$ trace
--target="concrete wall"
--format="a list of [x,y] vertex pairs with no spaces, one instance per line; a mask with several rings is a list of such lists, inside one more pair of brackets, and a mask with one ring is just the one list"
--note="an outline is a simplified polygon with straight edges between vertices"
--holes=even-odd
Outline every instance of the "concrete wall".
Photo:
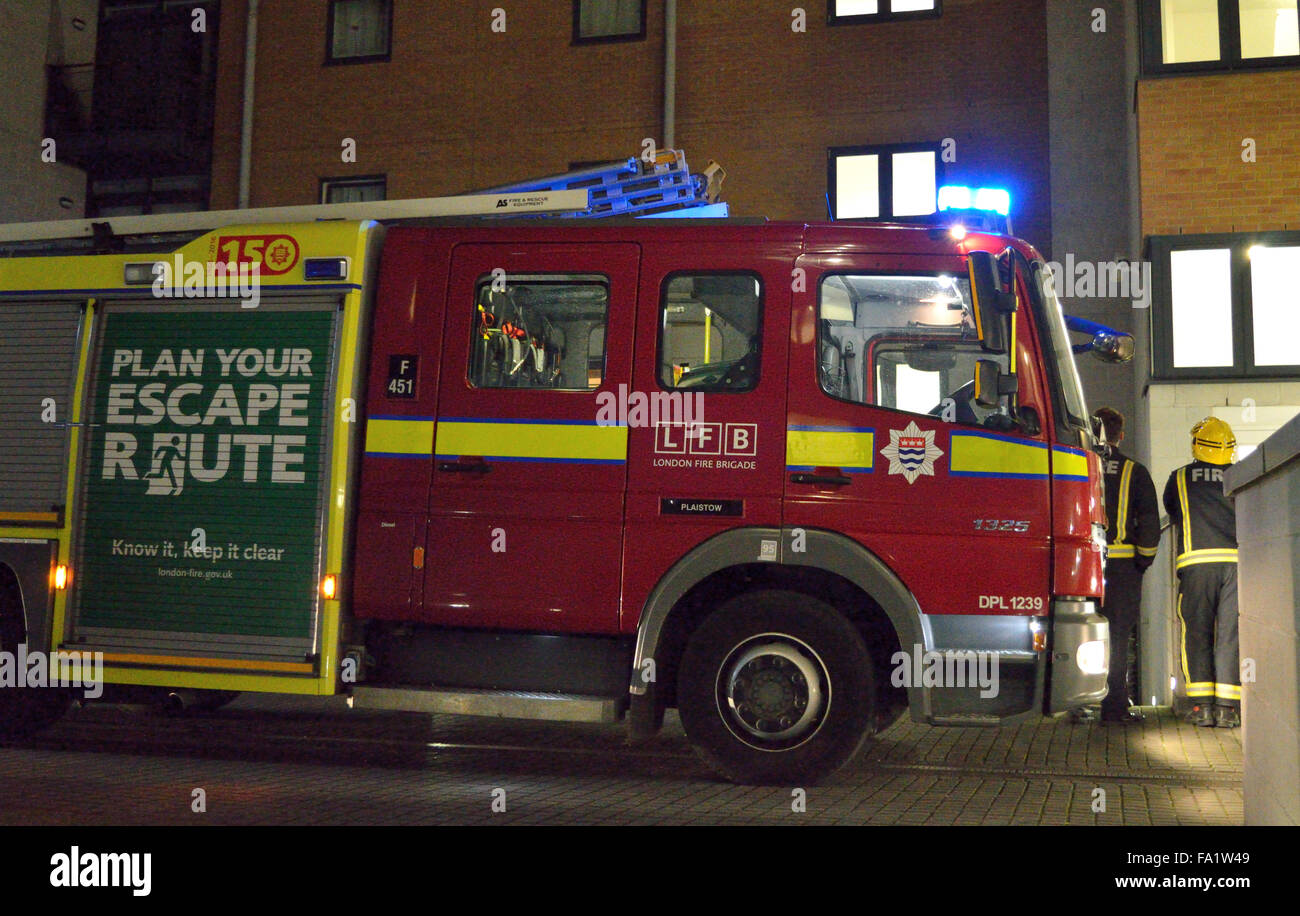
[[[1063,264],[1069,255],[1077,262],[1126,262],[1141,257],[1137,218],[1136,151],[1136,121],[1132,109],[1132,89],[1137,67],[1137,20],[1134,0],[1113,0],[1084,4],[1069,0],[1049,0],[1047,7],[1047,39],[1049,48],[1050,172],[1052,195],[1052,259]],[[1119,410],[1130,419],[1129,442],[1139,441],[1146,433],[1142,419],[1135,417],[1135,365],[1109,365],[1085,356],[1078,361],[1089,409],[1107,405]],[[1066,312],[1132,333],[1146,322],[1146,312],[1134,309],[1132,299],[1098,298],[1062,298]],[[1104,24],[1093,12],[1099,9],[1105,12]]]
[[[98,0],[30,0],[26,2],[0,4],[0,67],[11,90],[0,93],[0,160],[5,166],[0,172],[0,223],[80,217],[84,215],[85,172],[59,162],[56,146],[54,163],[42,160],[45,129],[46,65],[75,62],[89,50],[92,61]],[[87,28],[74,31],[69,24],[74,16],[81,17]],[[60,197],[72,201],[69,207],[60,206]]]
[[[1290,382],[1152,383],[1140,406],[1145,428],[1150,430],[1148,464],[1159,497],[1172,471],[1192,460],[1190,430],[1197,421],[1212,415],[1225,420],[1233,429],[1239,443],[1238,460],[1300,413],[1300,380]],[[1170,703],[1173,697],[1167,678],[1175,674],[1181,692],[1181,674],[1176,662],[1180,643],[1175,610],[1176,594],[1172,571],[1173,544],[1169,532],[1165,532],[1155,564],[1144,580],[1141,638],[1152,647],[1167,645],[1163,658],[1145,657],[1143,669],[1147,682],[1142,702],[1150,704],[1153,692],[1160,703]]]
[[1243,661],[1254,661],[1255,683],[1243,683],[1243,718],[1245,822],[1249,825],[1300,825],[1300,614],[1300,416],[1265,441],[1256,453],[1233,468],[1225,478],[1225,487],[1236,501],[1239,550],[1240,651]]
[[[664,0],[648,0],[646,40],[572,46],[571,4],[540,0],[510,3],[505,34],[490,31],[495,0],[454,4],[395,3],[392,62],[324,66],[327,4],[261,4],[251,204],[265,206],[316,202],[320,177],[387,173],[389,198],[448,194],[566,170],[570,162],[638,155],[643,139],[661,136]],[[729,170],[724,195],[735,214],[818,220],[826,217],[826,153],[828,146],[956,140],[956,157],[947,177],[957,181],[1008,184],[1014,196],[1016,231],[1048,251],[1051,244],[1044,0],[946,0],[940,18],[828,27],[823,2],[797,5],[807,12],[806,32],[791,31],[793,4],[740,0],[679,4],[676,146],[684,148],[695,170],[714,158]],[[222,4],[212,207],[235,204],[246,3],[233,0]],[[348,136],[358,141],[357,162],[342,163],[339,144]]]

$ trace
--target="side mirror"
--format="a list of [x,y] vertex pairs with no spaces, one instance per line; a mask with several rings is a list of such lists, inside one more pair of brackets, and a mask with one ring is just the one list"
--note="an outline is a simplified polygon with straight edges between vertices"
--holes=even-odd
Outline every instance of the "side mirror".
[[1096,358],[1106,363],[1122,363],[1130,361],[1133,357],[1135,348],[1134,340],[1131,335],[1101,331],[1094,336],[1091,346],[1091,350]]
[[968,267],[976,328],[984,351],[1003,355],[1008,349],[1006,323],[1003,316],[1016,312],[1017,307],[1016,297],[1008,284],[1004,284],[997,258],[989,252],[975,251],[968,255]]
[[977,405],[986,408],[996,408],[1000,406],[1002,397],[1018,394],[1018,376],[1003,373],[995,360],[981,359],[976,361],[976,370],[974,380],[974,398]]

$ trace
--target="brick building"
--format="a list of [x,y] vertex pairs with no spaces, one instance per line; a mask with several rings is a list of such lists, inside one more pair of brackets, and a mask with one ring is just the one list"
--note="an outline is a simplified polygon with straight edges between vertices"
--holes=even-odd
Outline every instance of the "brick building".
[[[568,169],[570,165],[637,155],[646,141],[685,149],[696,170],[713,158],[729,171],[723,194],[735,215],[798,219],[903,215],[924,213],[941,181],[1010,189],[1014,229],[1055,261],[1152,269],[1145,299],[1097,288],[1064,298],[1067,311],[1135,333],[1139,357],[1123,368],[1079,361],[1090,406],[1113,405],[1130,417],[1129,442],[1159,483],[1186,458],[1189,426],[1212,411],[1230,420],[1246,450],[1300,411],[1300,310],[1293,278],[1300,273],[1300,32],[1296,0],[821,0],[800,5],[762,0],[491,0],[193,0],[101,0],[100,48],[128,16],[170,16],[166,28],[204,9],[210,31],[193,74],[213,74],[207,113],[184,132],[168,170],[148,176],[149,193],[128,201],[88,188],[87,215],[181,207],[275,206],[331,200],[447,195]],[[1143,693],[1166,702],[1174,649],[1169,581],[1149,575]],[[171,200],[163,192],[183,177],[194,196]],[[115,114],[101,111],[93,121],[110,129]],[[114,55],[147,67],[150,55]],[[157,124],[139,138],[158,142]],[[56,21],[68,4],[50,3]],[[131,178],[112,174],[109,189]]]
[[[615,159],[639,153],[644,137],[664,145],[664,2],[631,3],[633,33],[623,40],[583,41],[570,3],[544,2],[442,4],[379,0],[363,5],[392,12],[382,52],[331,60],[331,5],[340,16],[358,3],[260,4],[250,202],[260,206],[319,200],[322,180],[382,177],[389,198],[445,194],[566,170],[572,162]],[[1036,0],[944,0],[940,14],[922,11],[881,21],[858,15],[830,25],[825,0],[808,4],[797,18],[789,4],[726,1],[677,5],[674,145],[685,149],[697,168],[714,158],[729,170],[725,194],[735,214],[814,220],[827,216],[828,149],[846,147],[929,147],[948,180],[1008,186],[1015,202],[1017,231],[1050,248],[1045,12]],[[212,206],[236,203],[246,0],[223,4]],[[356,140],[356,162],[342,161],[344,139]],[[1017,22],[1017,41],[1006,42],[1005,22]],[[944,140],[956,161],[941,161]]]

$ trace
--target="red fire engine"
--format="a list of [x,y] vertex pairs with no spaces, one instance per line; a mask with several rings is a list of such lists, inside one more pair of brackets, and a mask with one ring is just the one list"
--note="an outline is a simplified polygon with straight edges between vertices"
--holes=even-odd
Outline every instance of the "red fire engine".
[[[0,651],[50,652],[65,666],[100,652],[109,686],[217,699],[238,690],[350,695],[355,706],[582,721],[627,720],[633,738],[649,738],[674,707],[691,741],[722,774],[739,781],[811,781],[836,769],[902,711],[933,725],[993,724],[1066,711],[1105,695],[1107,624],[1099,614],[1104,542],[1100,467],[1064,320],[1035,248],[1008,236],[931,227],[722,221],[296,223],[153,235],[121,252],[38,251],[0,261],[0,321],[23,347],[49,346],[51,356],[0,371],[34,397],[47,388],[69,419],[55,430],[26,416],[26,454],[49,459],[0,510]],[[211,263],[227,256],[263,266],[256,308],[180,284],[185,259]],[[25,691],[0,691],[0,714],[12,735],[44,720]],[[142,288],[175,255],[175,281]],[[34,462],[4,453],[7,480]],[[1103,332],[1096,347],[1107,358],[1124,349]]]

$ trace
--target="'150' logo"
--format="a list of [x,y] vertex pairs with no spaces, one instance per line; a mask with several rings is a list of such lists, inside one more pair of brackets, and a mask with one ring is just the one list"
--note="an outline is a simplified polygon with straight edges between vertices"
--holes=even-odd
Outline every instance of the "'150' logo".
[[246,263],[259,265],[259,274],[264,276],[284,275],[297,264],[300,255],[298,244],[291,235],[266,235],[221,236],[216,241],[216,260],[228,263]]

